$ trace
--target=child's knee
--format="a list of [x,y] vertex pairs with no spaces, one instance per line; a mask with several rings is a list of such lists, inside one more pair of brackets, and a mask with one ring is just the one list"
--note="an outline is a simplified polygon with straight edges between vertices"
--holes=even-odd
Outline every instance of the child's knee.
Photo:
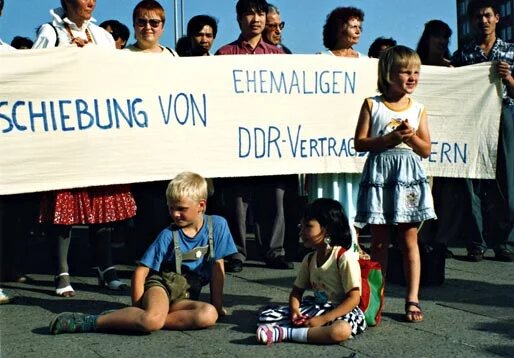
[[209,304],[205,304],[197,310],[197,314],[195,316],[195,322],[196,328],[207,328],[215,325],[218,318],[218,314],[216,309],[213,305]]
[[163,328],[166,320],[166,315],[158,314],[154,314],[146,312],[142,315],[140,322],[138,323],[139,327],[138,327],[140,331],[145,332],[150,332],[157,331]]
[[337,321],[332,324],[332,326],[330,332],[330,339],[334,342],[342,342],[350,338],[352,332],[351,331],[351,327],[349,323],[345,321]]

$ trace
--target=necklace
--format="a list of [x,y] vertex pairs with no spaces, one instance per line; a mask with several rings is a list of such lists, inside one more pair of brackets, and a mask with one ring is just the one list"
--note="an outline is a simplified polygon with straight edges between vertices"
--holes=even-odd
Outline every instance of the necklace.
[[78,47],[82,48],[83,47],[89,43],[93,43],[93,41],[90,33],[88,29],[85,30],[86,38],[87,36],[87,41],[81,38],[73,36],[72,32],[70,28],[69,24],[65,23],[65,28],[70,38],[70,44],[74,44]]

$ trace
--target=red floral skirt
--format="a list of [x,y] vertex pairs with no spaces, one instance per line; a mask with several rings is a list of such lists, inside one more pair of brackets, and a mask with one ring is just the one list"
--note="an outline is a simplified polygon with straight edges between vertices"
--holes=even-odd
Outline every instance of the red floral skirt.
[[129,185],[112,185],[108,186],[102,186],[83,188],[52,191],[43,193],[41,200],[39,222],[44,223],[64,225],[91,224],[99,224],[119,221],[131,218],[136,215],[136,204]]

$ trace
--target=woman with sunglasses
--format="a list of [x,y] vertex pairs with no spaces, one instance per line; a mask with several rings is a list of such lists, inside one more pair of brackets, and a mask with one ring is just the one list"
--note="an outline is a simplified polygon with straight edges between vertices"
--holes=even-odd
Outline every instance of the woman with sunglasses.
[[133,23],[136,40],[136,43],[126,47],[127,50],[162,54],[168,56],[179,56],[174,50],[160,45],[159,40],[164,31],[165,17],[165,10],[160,4],[160,3],[154,0],[141,0],[136,6],[133,11]]
[[[138,208],[138,213],[134,220],[136,243],[137,247],[136,250],[143,250],[154,240],[156,235],[165,227],[169,224],[169,215],[166,201],[162,193],[165,193],[168,181],[157,181],[132,184],[132,188]],[[126,47],[125,50],[153,55],[164,56],[167,58],[180,57],[175,51],[167,47],[163,46],[158,42],[164,31],[165,17],[165,11],[161,4],[154,0],[142,0],[135,7],[133,11],[133,24],[136,42]]]
[[[55,286],[55,294],[62,297],[74,297],[75,292],[71,285],[68,262],[68,250],[70,245],[71,229],[73,225],[89,225],[89,236],[96,265],[95,270],[100,286],[113,290],[125,290],[129,287],[119,279],[115,268],[112,263],[111,242],[111,234],[115,226],[122,222],[135,216],[136,212],[135,201],[128,185],[112,185],[81,188],[56,190],[42,193],[39,219],[40,223],[49,225],[46,233],[55,243],[54,251],[56,267]],[[63,47],[99,45],[115,49],[114,37],[102,28],[93,24],[92,14],[96,5],[96,0],[61,0],[62,7],[50,11],[52,21],[41,26],[38,30],[38,36],[33,48]]]

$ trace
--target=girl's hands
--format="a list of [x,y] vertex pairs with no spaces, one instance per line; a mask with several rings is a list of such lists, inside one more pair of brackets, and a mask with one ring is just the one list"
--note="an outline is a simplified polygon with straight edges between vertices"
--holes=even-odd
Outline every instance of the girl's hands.
[[304,326],[306,322],[309,318],[307,315],[303,315],[299,314],[301,315],[293,315],[292,321],[293,325],[298,326]]
[[292,309],[291,312],[291,320],[293,323],[296,319],[297,320],[302,317],[302,316],[301,312],[297,309]]
[[392,142],[394,147],[395,146],[403,142],[408,144],[409,140],[415,135],[415,130],[410,125],[408,122],[408,119],[406,119],[392,132],[388,135],[391,136]]
[[304,326],[309,327],[320,327],[327,323],[323,316],[318,316],[306,320],[304,324]]

